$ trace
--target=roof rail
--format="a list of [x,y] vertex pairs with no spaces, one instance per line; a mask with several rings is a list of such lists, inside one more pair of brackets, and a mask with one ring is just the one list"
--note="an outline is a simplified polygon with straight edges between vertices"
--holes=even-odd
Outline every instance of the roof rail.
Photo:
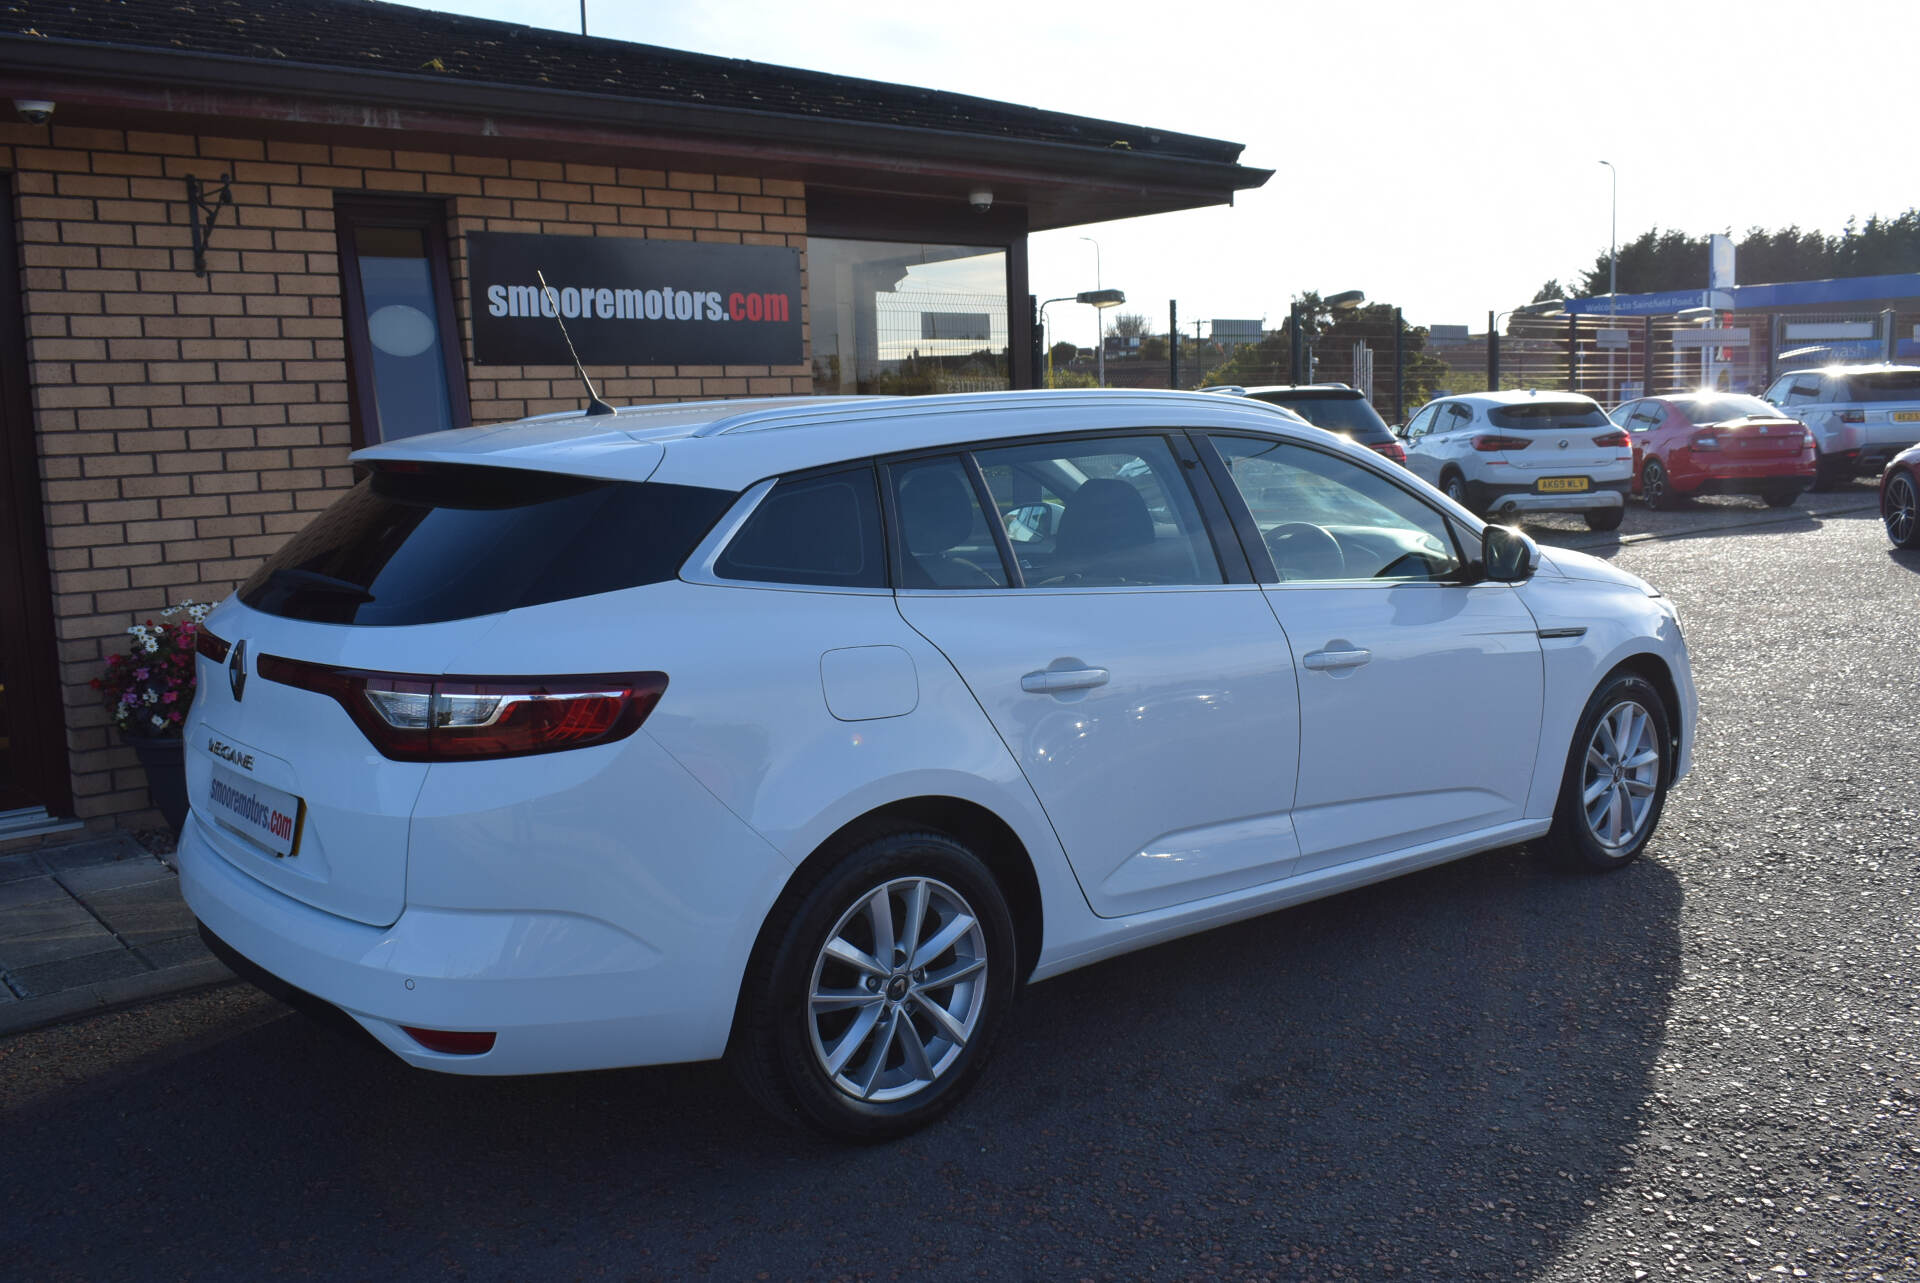
[[908,396],[818,396],[780,400],[709,422],[689,435],[699,438],[804,426],[839,417],[837,408],[852,403],[867,405],[884,403],[897,412],[914,414],[979,407],[983,404],[1040,406],[1070,398],[1109,397],[1116,400],[1137,399],[1186,398],[1193,393],[1166,389],[1032,389]]

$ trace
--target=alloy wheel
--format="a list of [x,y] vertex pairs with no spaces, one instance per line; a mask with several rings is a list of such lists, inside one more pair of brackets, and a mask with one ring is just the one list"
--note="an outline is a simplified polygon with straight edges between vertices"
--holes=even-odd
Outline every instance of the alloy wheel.
[[983,927],[966,899],[947,884],[930,878],[909,877],[890,880],[859,898],[839,919],[815,958],[808,994],[807,1028],[818,1065],[841,1093],[863,1102],[899,1101],[928,1089],[958,1062],[981,1017],[987,998],[988,947]]
[[1642,494],[1648,506],[1657,509],[1666,505],[1669,496],[1664,468],[1656,461],[1650,461],[1643,469],[1641,484]]
[[1651,814],[1662,767],[1660,742],[1653,718],[1641,704],[1630,700],[1615,705],[1597,722],[1587,747],[1583,773],[1582,810],[1593,838],[1606,850],[1614,852],[1632,849],[1643,834]]
[[1888,482],[1883,503],[1883,518],[1889,539],[1897,545],[1904,547],[1914,542],[1916,515],[1916,490],[1912,477],[1905,472],[1897,472]]

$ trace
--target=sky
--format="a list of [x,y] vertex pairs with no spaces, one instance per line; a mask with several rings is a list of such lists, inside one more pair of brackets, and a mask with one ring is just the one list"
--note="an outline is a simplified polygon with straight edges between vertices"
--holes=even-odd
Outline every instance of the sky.
[[[1010,9],[884,5],[838,0],[586,0],[589,34],[968,94],[1243,143],[1242,165],[1276,171],[1266,184],[1223,207],[1042,232],[1030,238],[1031,290],[1042,299],[1096,287],[1115,288],[1162,333],[1173,298],[1188,334],[1195,319],[1260,317],[1276,325],[1298,292],[1362,289],[1371,301],[1400,305],[1408,323],[1485,326],[1487,312],[1525,304],[1549,277],[1568,282],[1608,249],[1614,191],[1604,159],[1618,170],[1617,221],[1622,242],[1654,226],[1696,234],[1791,226],[1827,232],[1920,204],[1920,161],[1905,127],[1920,9],[1914,0],[1856,0],[1834,10],[1776,0],[1603,0],[1590,4],[1485,0],[1184,4],[1126,1]],[[434,0],[417,6],[578,31],[579,0]],[[1050,308],[1057,337],[1089,345],[1095,336],[1092,308]]]

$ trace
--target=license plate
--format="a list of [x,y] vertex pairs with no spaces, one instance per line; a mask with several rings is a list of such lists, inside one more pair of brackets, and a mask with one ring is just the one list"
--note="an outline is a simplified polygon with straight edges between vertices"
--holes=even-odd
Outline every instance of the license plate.
[[1920,421],[1920,411],[1897,411],[1890,415],[1890,420],[1903,422]]
[[1590,480],[1586,476],[1576,477],[1547,477],[1538,479],[1536,483],[1536,492],[1547,493],[1582,492],[1589,490]]
[[206,799],[208,814],[219,824],[280,857],[293,857],[297,852],[305,804],[299,797],[267,786],[219,766],[213,766]]

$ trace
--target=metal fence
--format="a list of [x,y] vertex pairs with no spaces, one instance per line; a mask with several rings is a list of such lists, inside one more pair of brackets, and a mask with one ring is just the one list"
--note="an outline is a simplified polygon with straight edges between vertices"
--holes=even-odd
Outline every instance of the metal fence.
[[[1610,407],[1641,396],[1709,389],[1760,394],[1783,372],[1837,363],[1889,360],[1920,363],[1920,312],[1896,311],[1820,314],[1721,312],[1708,316],[1506,316],[1493,332],[1436,340],[1425,330],[1396,325],[1389,309],[1375,308],[1365,317],[1337,318],[1332,331],[1303,341],[1297,355],[1285,330],[1269,331],[1259,344],[1229,348],[1200,336],[1182,339],[1177,385],[1190,388],[1221,382],[1253,385],[1341,381],[1363,390],[1388,422],[1402,422],[1432,396],[1497,388],[1576,391]],[[1110,386],[1167,387],[1176,383],[1162,336],[1154,359],[1108,356],[1105,376]],[[1073,362],[1071,370],[1091,374],[1095,365],[1090,356]]]
[[[874,292],[830,331],[848,344],[850,351],[826,351],[818,340],[813,358],[816,391],[906,395],[1001,390],[1011,387],[1007,301],[1004,294],[941,292],[910,288]],[[816,321],[815,334],[824,336],[830,329]]]

